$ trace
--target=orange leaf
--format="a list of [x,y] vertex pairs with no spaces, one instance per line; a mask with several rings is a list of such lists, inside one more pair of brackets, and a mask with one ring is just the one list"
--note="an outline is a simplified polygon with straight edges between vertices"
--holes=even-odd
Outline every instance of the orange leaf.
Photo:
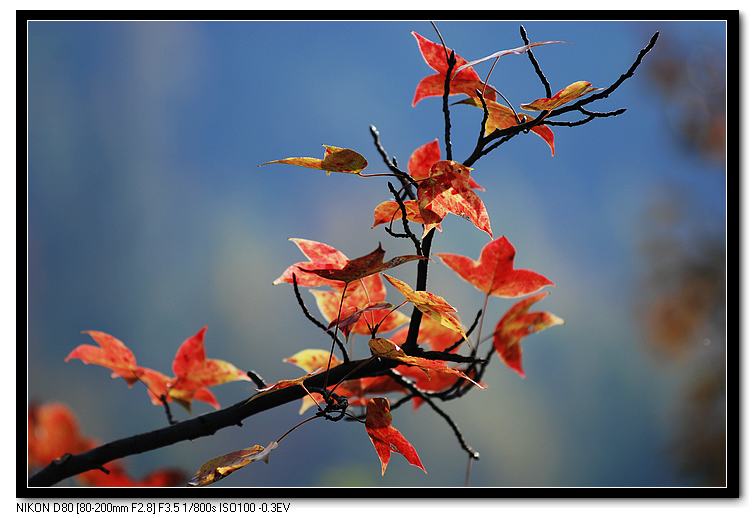
[[324,278],[331,280],[349,283],[400,265],[410,261],[421,260],[427,260],[428,258],[417,255],[408,255],[398,256],[386,262],[382,261],[386,253],[379,244],[378,248],[366,255],[348,261],[343,267],[335,268],[303,269],[304,272],[313,273]]
[[562,325],[565,321],[549,312],[528,312],[531,306],[547,296],[549,292],[542,292],[521,301],[511,307],[497,324],[494,332],[493,345],[503,362],[522,376],[525,377],[524,371],[522,367],[522,352],[520,342],[522,338],[556,325]]
[[437,162],[431,167],[429,176],[418,184],[418,202],[420,214],[426,224],[440,223],[448,213],[453,213],[471,221],[476,227],[492,236],[492,231],[488,214],[485,205],[472,189],[470,173],[470,169],[456,162],[444,160]]
[[[412,104],[413,107],[424,98],[434,96],[442,96],[444,92],[444,84],[448,66],[446,52],[442,45],[433,42],[416,33],[412,32],[417,42],[420,52],[426,63],[438,73],[423,78],[417,86]],[[473,69],[465,69],[457,74],[453,73],[466,63],[466,59],[455,53],[456,63],[452,71],[452,79],[450,83],[450,95],[459,94],[475,95],[476,90],[482,90],[484,85],[477,74]],[[496,100],[496,95],[493,89],[489,88],[485,94],[486,98]],[[449,54],[452,49],[447,49]]]
[[265,447],[258,444],[214,458],[202,465],[188,483],[191,486],[206,486],[222,479],[253,462],[258,461],[269,462],[269,453],[279,445],[274,440]]
[[197,394],[198,392],[205,401],[210,398],[214,401],[214,396],[206,392],[208,387],[235,381],[250,381],[245,372],[226,361],[215,359],[207,359],[205,354],[204,341],[207,325],[195,335],[186,339],[177,351],[173,364],[173,370],[176,377],[170,384],[169,395],[189,407],[192,399],[198,399]]
[[89,486],[96,487],[172,487],[184,485],[186,481],[186,476],[181,470],[173,469],[160,469],[151,472],[141,479],[132,478],[121,463],[117,461],[113,461],[104,466],[110,473],[106,473],[100,470],[91,470],[78,475],[77,479]]
[[[441,161],[440,146],[437,138],[432,141],[425,144],[414,150],[408,161],[407,168],[410,175],[418,182],[426,179],[433,175],[431,172],[432,166]],[[486,190],[480,185],[470,176],[469,181],[470,188],[482,191]]]
[[[28,452],[29,466],[44,466],[66,454],[78,454],[93,448],[97,445],[96,441],[81,434],[76,417],[67,405],[60,403],[48,403],[43,405],[30,407],[28,417]],[[107,474],[100,470],[87,471],[77,476],[77,480],[89,486],[108,486],[115,487],[138,486],[167,486],[176,485],[185,479],[181,471],[163,469],[151,473],[142,480],[131,479],[120,461],[113,461],[104,466],[111,473]]]
[[417,307],[422,313],[446,327],[457,332],[466,339],[466,335],[462,326],[456,314],[456,309],[452,306],[442,297],[426,291],[414,291],[407,283],[383,273],[384,277],[398,290],[403,294],[406,299]]
[[[299,367],[308,373],[311,373],[320,369],[326,368],[330,357],[330,352],[323,349],[305,349],[292,356],[283,359],[283,361]],[[334,355],[330,361],[332,366],[337,366],[342,362]]]
[[67,453],[76,454],[93,448],[95,444],[93,440],[81,434],[76,417],[67,405],[60,403],[49,403],[42,405],[30,407],[28,417],[28,458],[30,466],[44,466]]
[[324,158],[320,159],[308,157],[293,157],[266,162],[260,165],[265,165],[277,163],[292,165],[309,168],[324,170],[328,175],[332,172],[358,174],[367,167],[368,163],[366,159],[359,153],[350,149],[342,148],[334,146],[322,145],[325,149]]
[[[513,110],[507,106],[498,103],[494,101],[486,101],[487,108],[489,113],[485,128],[485,137],[497,129],[505,129],[519,125],[520,119],[526,123],[534,119],[530,116],[522,113],[518,113],[519,121]],[[553,157],[555,154],[555,138],[553,132],[548,126],[541,124],[531,128],[531,131],[545,141],[551,151]],[[458,103],[460,104],[468,104],[482,109],[484,107],[478,97],[471,97]]]
[[390,340],[383,338],[374,338],[369,341],[369,347],[373,354],[380,357],[394,360],[407,365],[418,367],[426,374],[428,379],[432,379],[433,373],[437,373],[451,375],[468,380],[480,388],[484,388],[460,370],[448,367],[446,362],[439,360],[433,360],[411,356],[406,354],[400,347]]
[[348,258],[342,252],[331,246],[320,242],[298,238],[289,238],[309,260],[308,262],[299,262],[288,267],[278,278],[273,281],[273,285],[278,285],[284,283],[293,283],[293,275],[296,275],[298,285],[310,287],[326,286],[342,287],[343,283],[336,281],[331,281],[311,273],[307,273],[307,269],[320,268],[339,268],[345,266],[348,262]]
[[[347,289],[341,310],[341,320],[347,320],[357,311],[368,306],[385,302],[387,293],[379,275],[370,275],[356,283],[350,284]],[[387,316],[381,325],[381,331],[391,331],[409,322],[409,317],[399,311],[390,312],[386,309],[376,309],[363,314],[349,330],[350,333],[366,335],[371,335],[370,327],[375,325]],[[342,291],[333,291],[310,290],[314,297],[321,313],[330,322],[335,322],[338,316],[338,312]]]
[[551,111],[561,106],[577,99],[591,92],[603,89],[592,87],[591,83],[587,81],[577,81],[560,90],[556,94],[549,98],[541,98],[526,104],[522,104],[520,108],[530,111]]
[[484,293],[500,297],[517,297],[530,294],[548,285],[553,285],[552,281],[533,271],[513,268],[514,259],[516,251],[513,246],[505,237],[501,236],[483,247],[478,260],[455,254],[443,253],[437,254],[443,263],[459,275],[462,279],[471,284]]
[[[300,386],[306,390],[304,382],[315,375],[320,373],[320,369],[313,371],[294,379],[287,379],[279,380],[276,382],[261,389],[257,389],[258,394],[253,397],[255,397],[295,386]],[[335,364],[336,363],[331,363],[331,369]]]
[[404,456],[409,463],[427,473],[414,447],[409,442],[392,424],[392,417],[390,413],[390,404],[386,398],[374,398],[369,401],[367,405],[366,421],[365,425],[367,433],[375,449],[381,464],[381,474],[384,475],[392,452],[398,453]]
[[[375,207],[374,212],[373,228],[378,225],[388,223],[397,220],[401,220],[402,216],[401,209],[396,201],[390,200],[382,202]],[[404,204],[407,214],[407,220],[416,223],[425,224],[420,214],[417,200],[405,200]],[[425,225],[424,234],[433,228],[436,228],[442,232],[441,223],[432,223]]]
[[130,386],[138,380],[136,359],[134,353],[120,340],[106,333],[98,331],[85,331],[81,333],[88,334],[99,346],[85,344],[77,346],[65,359],[66,363],[72,359],[78,359],[87,364],[99,365],[113,371],[111,375],[112,378],[122,377]]

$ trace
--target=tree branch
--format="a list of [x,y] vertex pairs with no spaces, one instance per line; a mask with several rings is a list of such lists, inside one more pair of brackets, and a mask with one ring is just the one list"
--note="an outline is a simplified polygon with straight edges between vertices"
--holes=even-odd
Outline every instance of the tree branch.
[[[527,50],[527,54],[535,70],[535,71],[544,87],[546,95],[549,99],[552,95],[552,92],[550,84],[542,70],[530,47]],[[526,46],[530,43],[526,30],[523,25],[520,25],[520,34],[523,41]]]
[[452,72],[456,62],[455,52],[452,49],[447,61],[448,67],[444,83],[443,105],[445,137],[446,160],[452,160],[451,125],[451,119],[449,106],[450,84]]
[[390,182],[388,182],[389,191],[393,194],[395,200],[399,206],[401,212],[403,225],[405,233],[405,235],[391,234],[395,237],[406,237],[411,239],[415,247],[416,252],[418,255],[422,255],[421,242],[410,229],[405,205],[403,201],[396,190]]
[[388,375],[411,392],[414,397],[420,397],[439,415],[444,419],[451,428],[461,447],[472,459],[478,460],[480,456],[478,452],[468,445],[461,432],[458,426],[448,414],[444,411],[431,399],[422,391],[418,389],[413,383],[395,372],[391,371]]
[[[246,399],[227,408],[201,415],[166,427],[114,441],[77,455],[70,455],[53,462],[29,478],[28,484],[33,487],[50,486],[67,478],[93,469],[97,469],[111,461],[133,455],[159,449],[180,442],[212,435],[221,429],[238,425],[246,418],[304,397],[308,393],[301,386],[297,385],[267,393],[262,393]],[[354,379],[372,377],[385,374],[385,370],[397,364],[389,360],[382,359],[363,369],[358,375],[351,371],[360,362],[347,362],[330,369],[331,378]],[[309,390],[315,390],[323,385],[326,373],[321,373],[308,379],[305,384]]]
[[384,163],[389,169],[399,180],[402,184],[404,191],[410,199],[417,199],[412,189],[412,186],[417,186],[417,182],[407,173],[401,170],[397,165],[395,156],[392,161],[389,157],[380,140],[380,135],[378,129],[372,124],[369,129],[373,138],[373,142]]
[[[482,145],[478,145],[463,163],[466,167],[471,167],[476,161],[506,141],[521,133],[525,132],[542,123],[547,118],[555,117],[575,111],[582,111],[584,106],[596,101],[607,98],[612,93],[625,81],[634,74],[644,58],[652,49],[655,45],[660,33],[656,32],[651,38],[648,43],[640,52],[628,70],[620,76],[615,82],[605,89],[597,93],[583,99],[549,112],[544,110],[535,118],[528,122],[503,129],[499,129],[492,132],[483,139]],[[502,139],[487,148],[481,147],[497,140]],[[592,115],[593,120],[599,115]],[[616,115],[614,112],[607,112]],[[589,121],[579,123],[584,124]],[[605,116],[614,116],[606,114]]]

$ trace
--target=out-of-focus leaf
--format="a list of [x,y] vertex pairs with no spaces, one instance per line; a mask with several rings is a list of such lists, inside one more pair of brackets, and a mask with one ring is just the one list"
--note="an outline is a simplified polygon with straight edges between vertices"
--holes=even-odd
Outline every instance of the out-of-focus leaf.
[[[28,455],[29,467],[43,466],[67,454],[79,454],[97,446],[98,442],[82,434],[75,416],[67,405],[60,403],[48,403],[41,405],[34,405],[29,408],[28,421]],[[119,459],[108,463],[104,466],[109,473],[98,470],[87,471],[76,476],[78,482],[88,486],[129,487],[164,486],[175,486],[186,478],[180,470],[172,469],[160,469],[152,472],[142,479],[131,478]]]
[[29,408],[28,419],[28,458],[30,466],[44,466],[67,453],[76,454],[93,448],[95,444],[93,440],[82,435],[76,418],[70,408],[62,403],[49,403],[41,405],[34,405]]
[[77,476],[77,480],[91,487],[174,487],[184,485],[186,481],[186,475],[183,471],[176,469],[159,469],[151,472],[141,479],[133,478],[127,471],[121,462],[117,461],[113,461],[104,466],[108,471],[108,473],[98,470],[91,470],[83,473]]

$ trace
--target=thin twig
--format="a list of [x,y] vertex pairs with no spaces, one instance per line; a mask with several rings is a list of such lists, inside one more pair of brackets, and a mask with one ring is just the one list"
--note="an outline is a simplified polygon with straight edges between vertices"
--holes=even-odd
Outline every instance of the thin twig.
[[[344,284],[344,285],[340,300],[335,326],[335,334],[334,334],[329,357],[325,373],[325,378],[323,386],[324,389],[327,388],[328,382],[328,376],[330,369],[334,350],[337,339],[336,337],[337,331],[339,328],[340,321],[343,304],[348,286],[348,282]],[[345,353],[345,349],[343,352]]]
[[159,398],[162,404],[168,421],[170,425],[174,425],[177,421],[174,420],[169,403],[168,403],[166,394],[162,394]]
[[263,389],[268,386],[264,379],[260,376],[253,370],[248,370],[247,375],[257,387],[259,390]]
[[452,50],[447,60],[448,66],[444,83],[443,105],[445,136],[446,160],[453,160],[452,152],[451,133],[451,119],[449,105],[450,86],[452,71],[456,63],[456,59],[455,52]]
[[318,415],[316,415],[308,418],[300,422],[291,428],[282,435],[274,442],[279,443],[285,438],[285,437],[298,428],[303,425],[313,420],[322,417]]
[[[546,96],[549,99],[552,95],[552,90],[549,82],[542,70],[531,48],[527,48],[527,54],[535,70],[535,71],[544,87]],[[529,45],[530,42],[526,30],[523,25],[520,25],[520,35],[525,45]]]
[[337,334],[332,331],[324,324],[311,315],[304,302],[300,292],[295,273],[292,276],[292,282],[297,301],[302,311],[307,319],[319,328],[326,332],[335,342],[338,346],[343,356],[344,362],[349,362],[349,356],[342,342],[338,339]]
[[388,189],[393,194],[394,198],[399,206],[401,213],[403,226],[406,236],[411,239],[415,247],[416,253],[419,255],[423,254],[420,240],[417,237],[411,230],[409,223],[405,205],[399,194],[390,182],[388,182]]
[[389,157],[380,140],[380,135],[378,129],[372,124],[369,129],[373,139],[374,144],[384,163],[394,174],[401,182],[404,190],[410,199],[417,199],[412,189],[412,186],[417,186],[417,182],[407,173],[401,170],[397,165],[395,156],[392,161]]
[[[478,311],[472,324],[467,330],[466,334],[468,335],[473,332],[476,326],[477,326],[482,314],[482,310],[478,310]],[[450,352],[457,348],[466,341],[463,337],[453,344],[445,349],[444,352]]]
[[435,23],[431,20],[430,22],[432,26],[439,38],[444,49],[444,50],[446,57],[447,62],[449,59],[448,49],[443,38],[443,37]]
[[[492,132],[483,139],[482,145],[478,145],[463,163],[466,167],[471,167],[476,161],[516,135],[525,132],[542,123],[547,117],[551,118],[575,111],[579,111],[585,106],[598,100],[607,98],[613,92],[627,79],[632,76],[644,58],[656,44],[659,35],[657,31],[645,47],[640,51],[629,69],[618,78],[613,84],[601,91],[583,99],[549,112],[544,110],[535,118],[525,123],[503,129],[498,129]],[[482,146],[494,143],[486,148]]]
[[408,389],[414,396],[422,398],[430,407],[448,423],[457,439],[462,449],[468,454],[471,459],[479,460],[479,453],[467,444],[458,426],[448,414],[444,411],[431,399],[422,391],[418,389],[413,383],[395,372],[392,371],[388,374],[401,385]]

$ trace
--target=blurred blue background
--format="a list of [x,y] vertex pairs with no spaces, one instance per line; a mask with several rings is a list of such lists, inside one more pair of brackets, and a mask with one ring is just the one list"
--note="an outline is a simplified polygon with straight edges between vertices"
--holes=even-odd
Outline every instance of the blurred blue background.
[[[271,286],[271,281],[301,256],[288,236],[325,241],[355,258],[382,242],[389,256],[411,250],[371,225],[373,206],[389,197],[382,178],[366,179],[283,166],[256,167],[264,161],[290,156],[321,156],[323,143],[356,149],[370,160],[369,172],[384,172],[367,128],[375,123],[388,150],[404,165],[413,149],[443,134],[440,98],[425,99],[414,109],[410,104],[416,83],[431,72],[420,56],[410,30],[437,40],[428,22],[393,23],[82,23],[34,22],[29,26],[29,400],[63,401],[74,409],[86,434],[108,441],[165,425],[163,410],[150,405],[142,388],[111,380],[106,370],[62,360],[83,338],[78,331],[96,328],[116,335],[134,350],[140,363],[169,373],[173,355],[182,340],[208,323],[207,354],[259,372],[268,380],[298,376],[299,370],[280,361],[302,348],[329,346],[322,334],[302,317],[289,286]],[[724,23],[560,23],[526,22],[531,39],[569,42],[536,50],[555,91],[578,79],[606,87],[624,71],[657,29],[662,39],[636,75],[595,109],[629,108],[625,115],[575,128],[556,128],[556,157],[536,136],[520,136],[474,165],[496,236],[505,234],[518,249],[517,265],[543,273],[557,283],[542,307],[564,318],[567,324],[524,341],[525,381],[496,361],[486,378],[489,388],[446,405],[482,458],[473,468],[472,485],[540,486],[687,485],[705,483],[705,473],[685,468],[679,454],[685,386],[705,351],[670,360],[654,346],[664,341],[647,330],[645,312],[662,298],[652,277],[658,258],[646,245],[652,237],[666,243],[657,214],[675,214],[669,234],[684,232],[682,251],[696,254],[699,234],[720,248],[724,241],[725,194],[722,156],[685,139],[685,119],[692,115],[692,129],[708,128],[716,113],[704,88],[724,61]],[[378,461],[361,424],[316,422],[295,433],[276,451],[269,465],[254,465],[220,482],[227,486],[462,485],[466,461],[449,428],[426,406],[414,413],[408,405],[394,414],[394,423],[417,448],[429,472],[426,476],[396,456],[381,481]],[[297,402],[248,420],[244,427],[224,430],[212,437],[129,458],[126,465],[137,476],[168,464],[192,472],[209,457],[275,438],[299,420]],[[468,60],[519,45],[518,22],[439,22],[446,42]],[[516,105],[542,96],[542,88],[525,55],[502,59],[490,81]],[[447,297],[468,324],[482,303],[481,295],[437,262],[431,266],[430,289]],[[476,257],[488,237],[464,220],[449,216],[432,249]],[[458,105],[452,110],[454,151],[458,159],[468,156],[478,131],[480,111]],[[251,393],[252,384],[233,383],[214,390],[225,406]],[[711,325],[685,338],[686,343],[722,346],[721,330]],[[511,303],[499,298],[492,302],[486,323],[490,329]],[[670,64],[682,67],[671,90],[664,78]],[[415,275],[410,264],[393,272],[409,282]],[[721,307],[724,299],[714,290],[707,307]],[[356,337],[355,350],[368,354],[363,337]],[[723,456],[718,444],[702,452]],[[210,410],[199,402],[194,412]]]

